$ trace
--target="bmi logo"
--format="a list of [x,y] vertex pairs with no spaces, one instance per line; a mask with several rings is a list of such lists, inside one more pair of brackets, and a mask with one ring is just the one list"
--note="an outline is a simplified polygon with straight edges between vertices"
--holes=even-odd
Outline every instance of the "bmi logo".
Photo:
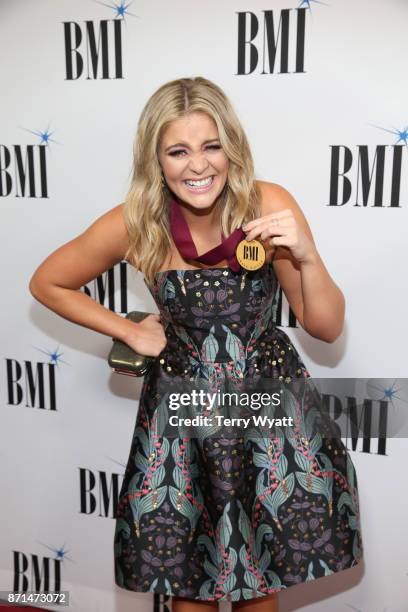
[[82,291],[100,304],[115,312],[122,313],[128,313],[128,308],[127,291],[128,291],[127,268],[127,262],[123,261],[103,273],[82,288]]
[[47,159],[46,153],[50,142],[57,142],[51,137],[54,132],[49,132],[49,125],[45,131],[23,129],[40,138],[39,144],[18,144],[8,145],[0,144],[0,196],[3,197],[9,196],[14,190],[14,197],[48,198]]
[[77,80],[82,77],[88,80],[107,79],[123,79],[122,25],[126,15],[136,16],[128,11],[129,4],[122,0],[119,5],[99,2],[98,3],[115,11],[114,19],[105,19],[97,21],[88,20],[81,23],[74,21],[62,22],[63,26],[66,80]]
[[401,129],[390,129],[377,126],[371,126],[395,135],[396,140],[391,144],[380,144],[372,145],[362,144],[352,147],[344,145],[331,145],[329,206],[343,206],[350,203],[355,206],[392,207],[400,207],[401,197],[408,197],[408,192],[401,195],[401,188],[406,186],[407,181],[402,179],[407,171],[408,127]]
[[60,347],[51,351],[36,347],[32,347],[47,355],[49,359],[48,364],[42,361],[20,360],[9,358],[5,359],[6,365],[7,404],[11,406],[24,406],[30,408],[36,408],[44,410],[53,411],[57,411],[56,370],[60,363],[71,365],[62,358],[63,353],[58,352]]
[[79,491],[80,507],[79,512],[82,514],[94,514],[98,513],[98,517],[108,517],[115,518],[117,509],[120,487],[120,475],[116,473],[108,475],[106,472],[100,471],[96,473],[89,469],[83,468],[79,468]]
[[62,566],[65,559],[72,561],[67,555],[68,550],[65,550],[65,544],[57,548],[40,542],[41,545],[47,548],[55,554],[54,558],[33,553],[29,554],[25,552],[13,550],[13,568],[14,572],[13,581],[13,590],[19,593],[23,593],[27,591],[33,591],[37,593],[60,593],[62,584]]
[[24,592],[28,590],[45,593],[53,592],[55,593],[61,590],[61,559],[53,559],[35,554],[27,554],[21,551],[13,550],[13,567],[14,571],[13,590],[17,592]]
[[57,411],[56,379],[55,374],[55,364],[51,363],[46,364],[41,362],[34,364],[30,361],[24,360],[23,363],[15,359],[6,358],[7,404],[15,406],[23,405],[30,408],[37,408],[52,411]]
[[305,40],[306,18],[306,8],[297,8],[299,9],[264,10],[260,16],[250,11],[237,12],[238,18],[237,47],[238,51],[237,60],[237,75],[248,75],[258,69],[261,74],[274,74],[305,73]]

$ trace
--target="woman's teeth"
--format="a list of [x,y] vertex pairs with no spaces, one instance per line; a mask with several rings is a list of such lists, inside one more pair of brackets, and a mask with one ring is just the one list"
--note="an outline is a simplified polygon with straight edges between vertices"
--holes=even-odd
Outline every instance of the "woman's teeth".
[[213,177],[212,176],[205,179],[199,180],[187,180],[185,181],[186,185],[191,186],[189,187],[197,188],[209,186],[213,181]]

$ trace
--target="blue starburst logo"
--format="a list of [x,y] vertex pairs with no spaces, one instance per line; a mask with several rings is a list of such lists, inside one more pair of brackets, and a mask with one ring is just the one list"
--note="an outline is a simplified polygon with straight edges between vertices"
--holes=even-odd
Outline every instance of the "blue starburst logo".
[[64,363],[68,365],[70,365],[69,363],[61,359],[61,355],[63,355],[63,353],[58,353],[58,351],[59,347],[52,352],[44,350],[40,348],[33,346],[35,349],[45,354],[49,357],[49,364],[57,365],[58,368],[59,364],[60,363]]
[[131,2],[126,3],[125,0],[121,0],[120,4],[116,4],[115,2],[111,3],[105,3],[98,0],[95,0],[96,2],[113,10],[115,13],[114,18],[121,19],[125,20],[125,16],[129,15],[134,17],[138,17],[138,16],[128,11],[128,7],[133,3]]
[[399,144],[397,143],[401,142],[407,146],[408,146],[408,126],[407,126],[401,130],[397,129],[399,128],[394,128],[390,129],[375,125],[371,124],[368,124],[373,127],[377,128],[392,134],[397,138],[396,142],[393,144]]
[[358,405],[364,410],[364,401],[359,401],[360,397],[374,401],[377,405],[381,402],[386,402],[392,410],[388,413],[387,432],[387,437],[408,437],[408,390],[407,379],[383,379],[374,378],[370,379],[355,379],[355,397],[358,398]]
[[68,557],[66,553],[70,551],[69,550],[65,550],[65,542],[62,547],[58,548],[52,547],[45,544],[37,541],[37,542],[51,551],[55,554],[54,560],[63,561],[66,559],[72,561],[74,561],[69,557]]
[[306,8],[310,10],[311,13],[311,4],[314,3],[321,4],[327,6],[328,6],[327,3],[323,2],[322,2],[319,0],[301,0],[301,2],[298,8],[302,8],[302,7],[306,6]]
[[366,388],[368,392],[368,396],[378,401],[387,401],[391,403],[394,408],[394,401],[405,401],[403,397],[399,394],[401,390],[405,390],[404,386],[396,387],[396,379],[391,383],[387,382],[389,381],[368,382]]
[[24,127],[20,128],[40,138],[40,142],[38,143],[39,145],[48,146],[50,142],[55,142],[53,143],[62,144],[50,137],[54,134],[55,130],[51,131],[50,130],[50,124],[48,124],[48,126],[45,131],[35,130],[31,130],[27,128]]

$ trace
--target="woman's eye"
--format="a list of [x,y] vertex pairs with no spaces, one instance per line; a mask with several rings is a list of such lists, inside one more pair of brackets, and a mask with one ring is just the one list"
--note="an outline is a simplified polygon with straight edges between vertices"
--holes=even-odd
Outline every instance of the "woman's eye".
[[182,150],[176,150],[169,153],[172,156],[176,156],[181,153],[183,153],[186,151]]
[[[175,150],[171,152],[170,151],[169,155],[174,156],[178,156],[182,154],[187,152],[184,150]],[[221,145],[215,144],[214,145],[210,145],[206,147],[208,148],[206,149],[217,150],[221,149]]]

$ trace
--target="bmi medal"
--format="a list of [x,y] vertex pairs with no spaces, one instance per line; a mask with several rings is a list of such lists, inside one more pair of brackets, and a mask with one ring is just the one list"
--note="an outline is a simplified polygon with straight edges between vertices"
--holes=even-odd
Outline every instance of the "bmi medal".
[[237,260],[244,269],[251,271],[259,269],[265,263],[265,250],[262,244],[257,240],[248,241],[244,239],[239,242],[235,252]]

